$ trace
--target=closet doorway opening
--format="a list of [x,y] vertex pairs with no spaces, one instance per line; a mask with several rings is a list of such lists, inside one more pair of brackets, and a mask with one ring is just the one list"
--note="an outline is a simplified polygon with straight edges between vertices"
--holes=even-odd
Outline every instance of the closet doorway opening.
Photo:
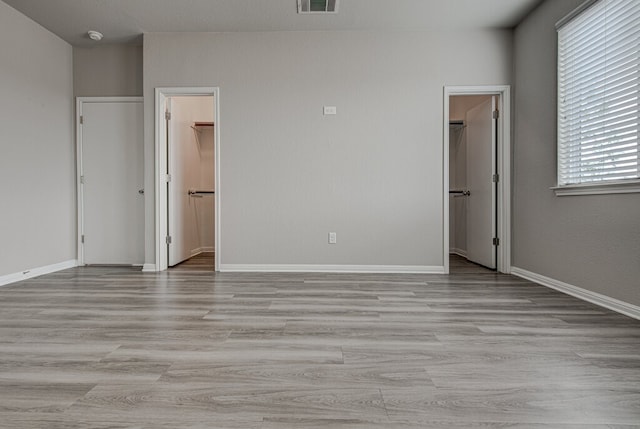
[[219,212],[219,155],[218,88],[158,88],[156,92],[156,152],[158,176],[156,180],[156,258],[158,272],[167,269],[197,271],[217,271],[219,264]]
[[509,94],[509,87],[445,87],[444,134],[443,151],[445,158],[444,220],[445,224],[443,257],[446,271],[466,272],[483,271],[482,267],[506,273],[510,272],[510,207]]

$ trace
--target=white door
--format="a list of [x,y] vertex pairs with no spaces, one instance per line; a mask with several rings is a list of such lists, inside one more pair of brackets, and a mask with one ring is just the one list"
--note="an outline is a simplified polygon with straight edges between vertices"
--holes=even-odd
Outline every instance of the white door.
[[189,144],[190,139],[183,134],[193,132],[183,114],[182,103],[185,97],[174,97],[167,99],[166,110],[169,114],[167,121],[168,172],[171,179],[167,186],[168,216],[168,234],[170,238],[168,245],[168,265],[172,267],[192,257],[190,244],[193,242],[195,234],[194,228],[195,224],[190,221],[195,209],[195,203],[189,195],[189,189],[195,189],[199,187],[194,182],[192,177],[196,172],[194,168],[193,154],[189,147],[185,148],[182,145]]
[[81,183],[82,213],[81,228],[84,242],[82,246],[84,264],[142,264],[144,260],[144,207],[143,182],[143,105],[140,101],[82,101],[79,106],[82,118],[80,146],[81,156]]
[[496,128],[493,113],[495,109],[495,96],[468,111],[466,115],[467,133],[467,187],[471,194],[467,198],[467,258],[471,261],[493,269],[496,269],[496,249],[492,239],[496,236],[496,187],[493,179],[495,170],[496,144]]

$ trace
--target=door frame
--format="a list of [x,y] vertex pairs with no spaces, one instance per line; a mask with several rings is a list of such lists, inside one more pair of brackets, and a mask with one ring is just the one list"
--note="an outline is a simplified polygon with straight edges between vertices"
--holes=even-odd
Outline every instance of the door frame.
[[[84,190],[82,178],[84,174],[83,166],[82,135],[82,123],[81,118],[83,115],[83,104],[88,103],[144,103],[144,97],[76,97],[76,116],[75,120],[76,126],[76,180],[77,228],[77,259],[80,266],[84,265],[84,244],[82,239],[84,232]],[[144,242],[140,244],[144,246]]]
[[500,113],[498,118],[497,159],[496,172],[499,176],[496,196],[497,202],[497,236],[500,242],[497,248],[496,268],[499,273],[511,273],[511,98],[509,85],[488,85],[484,86],[445,86],[443,93],[443,228],[443,258],[445,273],[449,274],[449,212],[450,208],[449,199],[449,118],[449,96],[480,95],[498,95],[497,107]]
[[165,241],[168,234],[167,215],[167,194],[163,190],[163,186],[166,182],[167,160],[167,141],[164,106],[167,98],[178,96],[212,96],[214,104],[214,120],[215,158],[214,162],[215,168],[215,220],[214,224],[215,244],[215,271],[219,271],[221,250],[220,223],[221,218],[220,153],[220,138],[219,87],[157,87],[155,91],[155,107],[154,111],[155,127],[155,271],[165,271],[168,267],[168,261]]

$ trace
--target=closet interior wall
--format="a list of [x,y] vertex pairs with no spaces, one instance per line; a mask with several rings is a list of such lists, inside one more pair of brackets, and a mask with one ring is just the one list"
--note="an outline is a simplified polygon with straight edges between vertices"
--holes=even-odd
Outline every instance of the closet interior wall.
[[214,252],[215,235],[215,199],[213,194],[191,194],[195,191],[215,191],[214,134],[214,126],[213,97],[199,96],[191,97],[172,97],[170,101],[171,119],[171,136],[169,144],[169,164],[174,196],[170,201],[169,216],[172,241],[170,255],[171,265],[203,252]]

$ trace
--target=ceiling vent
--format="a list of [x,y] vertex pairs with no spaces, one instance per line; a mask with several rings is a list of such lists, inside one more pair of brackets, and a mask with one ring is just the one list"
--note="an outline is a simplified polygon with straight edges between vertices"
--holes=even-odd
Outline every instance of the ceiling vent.
[[338,12],[338,0],[297,0],[298,13],[303,14],[330,13],[334,14]]

